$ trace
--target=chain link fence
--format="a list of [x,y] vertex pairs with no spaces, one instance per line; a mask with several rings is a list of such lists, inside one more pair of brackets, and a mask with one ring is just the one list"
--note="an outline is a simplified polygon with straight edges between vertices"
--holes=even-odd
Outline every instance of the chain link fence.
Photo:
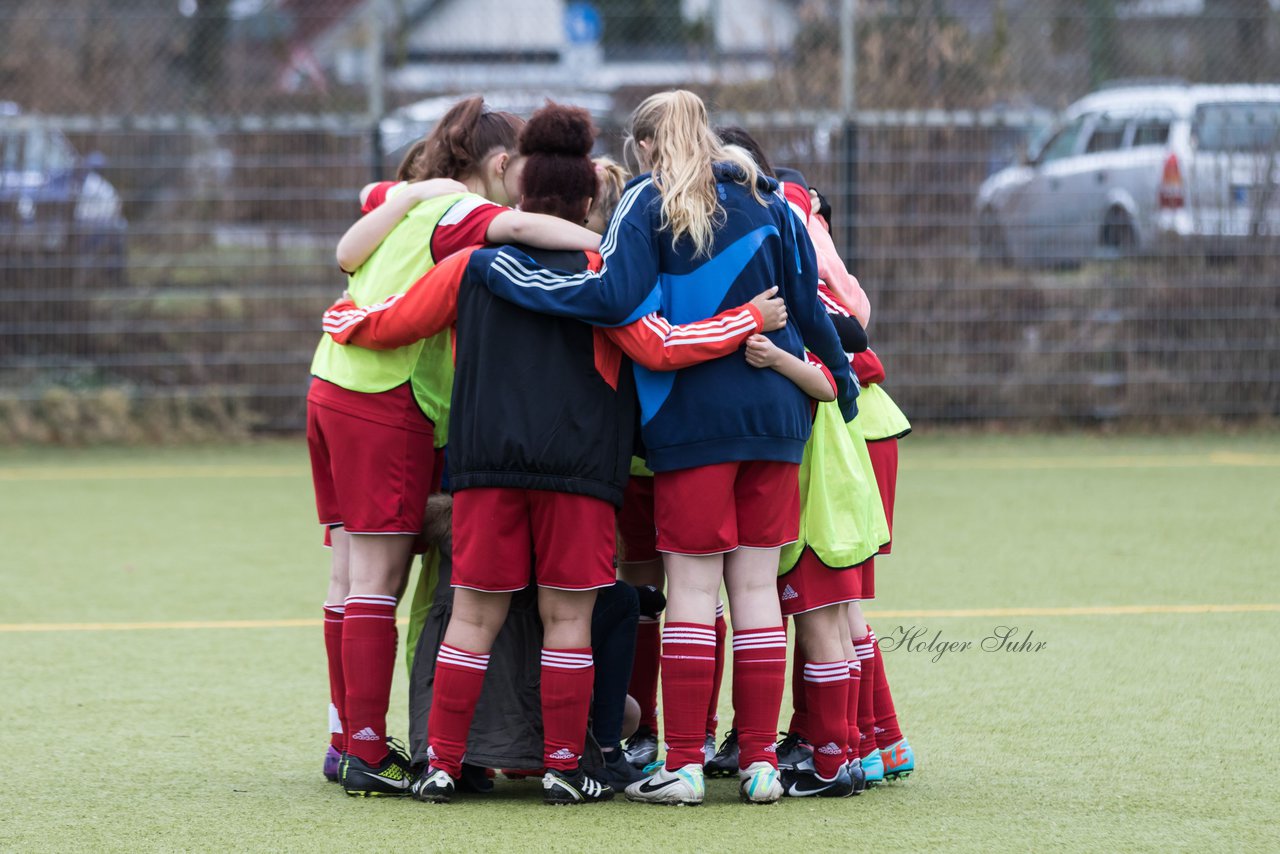
[[915,420],[1065,423],[1280,415],[1280,87],[1280,7],[1269,0],[641,0],[124,0],[0,1],[0,441],[167,440],[298,429],[320,313],[344,287],[332,250],[357,213],[358,188],[392,171],[399,152],[459,95],[484,91],[492,104],[528,114],[547,97],[588,106],[603,130],[601,149],[620,153],[620,130],[631,107],[653,90],[683,85],[704,94],[721,124],[738,124],[756,135],[775,164],[798,168],[832,201],[836,242],[873,300],[871,337],[888,370],[887,386]]

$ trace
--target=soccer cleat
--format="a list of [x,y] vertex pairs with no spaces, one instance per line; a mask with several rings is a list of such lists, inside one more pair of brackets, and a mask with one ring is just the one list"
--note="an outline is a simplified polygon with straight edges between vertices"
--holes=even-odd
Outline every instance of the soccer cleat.
[[838,798],[849,797],[855,793],[855,786],[847,765],[843,765],[832,780],[823,780],[812,767],[811,762],[809,766],[781,771],[781,781],[786,795],[790,797],[825,797]]
[[604,764],[599,775],[599,779],[606,783],[616,791],[622,791],[626,786],[643,779],[648,775],[628,762],[622,750],[618,749],[604,753]]
[[779,770],[767,762],[758,761],[739,771],[740,783],[740,799],[746,803],[757,804],[771,804],[777,802],[784,794]]
[[885,765],[881,754],[878,750],[874,750],[859,762],[864,774],[866,787],[872,787],[884,781],[885,777]]
[[803,762],[812,758],[813,749],[809,742],[797,733],[793,732],[787,734],[776,746],[776,757],[779,769],[793,769]]
[[616,791],[611,786],[588,775],[579,767],[574,772],[569,772],[548,768],[543,778],[544,803],[551,805],[573,805],[602,802],[612,800]]
[[410,790],[410,795],[419,801],[435,803],[449,803],[456,791],[455,781],[446,771],[432,766],[427,766],[412,783]]
[[719,749],[704,767],[705,776],[713,778],[731,777],[737,774],[739,751],[737,729],[730,729],[721,744]]
[[478,794],[488,794],[493,791],[494,783],[490,778],[488,769],[483,767],[469,764],[464,762],[461,767],[461,774],[455,782],[457,791]]
[[402,796],[408,794],[411,781],[408,758],[395,749],[389,749],[387,756],[375,767],[350,754],[344,755],[340,766],[341,785],[348,796]]
[[914,770],[915,764],[914,753],[905,737],[885,749],[878,751],[883,763],[883,775],[885,780],[893,780],[906,777]]
[[706,766],[713,759],[717,751],[714,733],[708,733],[704,742],[704,746],[703,750],[704,756],[704,771]]
[[868,788],[867,779],[862,765],[860,761],[854,759],[847,762],[846,765],[853,783],[853,790],[852,794],[855,796],[860,794]]
[[625,795],[630,801],[672,805],[700,805],[705,797],[705,783],[702,766],[695,764],[689,764],[672,772],[664,767],[659,768],[650,776],[626,787]]
[[656,736],[647,726],[640,726],[627,742],[625,753],[628,762],[638,768],[642,768],[657,759],[658,751],[658,745]]
[[340,770],[342,755],[330,744],[326,751],[323,763],[323,775],[330,782],[339,782],[340,776]]

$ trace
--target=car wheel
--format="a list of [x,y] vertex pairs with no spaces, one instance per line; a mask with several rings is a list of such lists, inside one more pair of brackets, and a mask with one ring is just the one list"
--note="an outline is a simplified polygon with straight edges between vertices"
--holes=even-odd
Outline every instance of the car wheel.
[[1120,255],[1132,254],[1136,247],[1136,231],[1129,215],[1123,208],[1113,207],[1107,212],[1101,231],[1101,242],[1104,247]]
[[1005,265],[1009,264],[1011,259],[1004,230],[998,221],[993,210],[986,208],[980,213],[978,228],[978,244],[980,260]]

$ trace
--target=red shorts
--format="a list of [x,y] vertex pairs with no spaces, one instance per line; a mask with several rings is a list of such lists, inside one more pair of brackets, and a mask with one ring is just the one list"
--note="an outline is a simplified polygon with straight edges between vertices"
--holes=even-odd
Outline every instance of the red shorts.
[[871,600],[875,599],[875,558],[873,557],[862,564],[857,568],[860,575],[861,583],[860,600]]
[[420,411],[408,384],[377,394],[353,392],[315,378],[308,396],[307,435],[319,521],[328,527],[341,525],[353,534],[417,534],[421,529],[434,470],[433,423]]
[[779,547],[798,539],[800,505],[797,464],[772,461],[741,461],[716,464],[655,474],[654,483],[657,551],[677,554],[705,555],[729,552],[739,547],[766,549]]
[[632,475],[625,489],[623,503],[617,517],[617,526],[622,548],[619,560],[626,562],[641,562],[654,560],[660,557],[656,549],[656,531],[654,517],[654,481],[652,477]]
[[[896,483],[898,467],[898,440],[894,438],[866,442],[867,447],[889,528],[892,535],[894,503],[896,495]],[[889,554],[891,550],[891,542],[881,547],[878,554]]]
[[792,616],[832,605],[855,601],[860,598],[861,582],[861,566],[843,569],[836,569],[826,566],[810,548],[805,548],[795,567],[790,571],[776,580],[783,616]]
[[452,586],[490,592],[512,592],[523,589],[534,579],[539,586],[565,590],[588,590],[612,586],[616,581],[613,561],[615,550],[615,507],[609,502],[592,497],[552,491],[504,488],[470,488],[453,493],[453,527]]

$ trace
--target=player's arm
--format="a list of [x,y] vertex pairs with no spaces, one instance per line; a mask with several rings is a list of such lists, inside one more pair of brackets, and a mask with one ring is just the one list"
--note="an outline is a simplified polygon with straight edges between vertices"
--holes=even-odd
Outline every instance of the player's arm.
[[746,360],[752,367],[773,369],[791,381],[813,399],[826,402],[836,399],[836,383],[830,371],[816,358],[801,359],[781,349],[763,335],[756,334],[747,339],[746,350]]
[[621,202],[601,245],[602,266],[599,271],[572,272],[549,270],[539,265],[526,254],[510,246],[488,251],[490,263],[480,280],[496,295],[532,311],[577,319],[599,326],[619,326],[631,323],[660,308],[660,292],[658,284],[658,248],[657,238],[644,212],[647,206],[639,196],[649,185],[644,184],[627,191]]
[[600,244],[600,235],[570,221],[551,215],[512,210],[507,210],[493,218],[486,231],[485,242],[493,244],[519,243],[551,250],[568,250],[597,251]]
[[337,343],[353,345],[375,350],[395,349],[435,335],[452,325],[456,320],[458,291],[473,250],[464,250],[449,257],[431,269],[406,291],[379,303],[362,308],[346,297],[330,307],[323,316],[323,328]]
[[636,363],[651,370],[668,371],[690,366],[731,354],[753,333],[781,329],[786,323],[786,303],[777,296],[777,286],[758,295],[750,302],[723,312],[708,320],[673,326],[655,312],[627,326],[604,329],[606,335]]
[[807,231],[815,251],[818,275],[859,321],[864,328],[868,326],[871,312],[869,299],[856,278],[850,273],[838,252],[830,235],[817,219],[809,219]]
[[447,194],[468,192],[465,185],[451,179],[431,179],[410,183],[397,192],[390,194],[385,202],[363,216],[344,233],[337,246],[336,256],[339,267],[344,271],[350,273],[358,269],[378,247],[385,238],[414,206],[425,200]]

